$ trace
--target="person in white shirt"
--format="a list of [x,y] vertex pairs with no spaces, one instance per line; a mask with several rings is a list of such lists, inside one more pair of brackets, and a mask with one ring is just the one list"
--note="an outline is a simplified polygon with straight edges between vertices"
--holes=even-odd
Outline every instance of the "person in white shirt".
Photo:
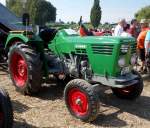
[[123,32],[121,34],[122,37],[131,37],[133,36],[129,33],[130,29],[130,25],[129,24],[125,24],[127,25],[123,28]]
[[115,28],[114,32],[114,36],[121,36],[122,32],[123,34],[123,29],[126,24],[126,23],[125,19],[121,19],[118,24]]
[[145,44],[145,53],[146,55],[150,54],[150,30],[149,30],[146,35],[145,41],[144,46]]

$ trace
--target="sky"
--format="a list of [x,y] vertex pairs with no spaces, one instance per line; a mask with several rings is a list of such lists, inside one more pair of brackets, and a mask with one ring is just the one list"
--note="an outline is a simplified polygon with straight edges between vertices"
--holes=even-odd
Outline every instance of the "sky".
[[[134,14],[140,9],[145,6],[150,5],[150,0],[100,0],[100,4],[102,11],[102,17],[101,21],[102,23],[107,22],[114,23],[112,22],[117,22],[120,18],[124,18],[128,21],[134,18]],[[92,5],[93,7],[93,1],[95,0],[46,0],[49,1],[57,8],[57,22],[60,19],[65,22],[72,21],[78,22],[81,15],[83,17],[83,21],[89,22],[90,20],[90,12]],[[1,3],[5,5],[5,0],[0,0]]]

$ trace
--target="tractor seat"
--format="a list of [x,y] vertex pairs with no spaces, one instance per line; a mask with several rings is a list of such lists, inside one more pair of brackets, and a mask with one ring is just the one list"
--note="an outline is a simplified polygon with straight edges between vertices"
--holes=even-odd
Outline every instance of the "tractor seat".
[[40,30],[39,35],[44,42],[48,42],[53,40],[57,32],[57,30],[55,29],[51,29],[48,28]]

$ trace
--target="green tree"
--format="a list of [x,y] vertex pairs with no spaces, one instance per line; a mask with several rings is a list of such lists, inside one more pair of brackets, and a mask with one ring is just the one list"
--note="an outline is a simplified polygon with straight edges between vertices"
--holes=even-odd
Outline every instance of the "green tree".
[[12,8],[10,7],[14,6],[15,2],[15,0],[6,0],[6,4],[8,8]]
[[90,14],[91,23],[94,28],[97,28],[99,26],[101,18],[101,13],[102,13],[100,5],[100,1],[98,0],[94,0],[94,2],[93,6],[91,10],[91,16]]
[[29,13],[31,22],[33,23],[31,24],[35,24],[35,16],[37,12],[37,7],[38,9],[37,4],[38,0],[27,0],[26,9],[27,11],[25,12]]
[[17,16],[22,17],[22,14],[25,13],[29,13],[32,24],[43,25],[45,25],[46,22],[54,22],[56,19],[56,9],[51,3],[44,0],[26,0],[26,2],[24,6],[23,4],[23,0],[7,0],[6,2],[6,6],[13,12],[17,15]]
[[136,13],[135,12],[135,17],[137,20],[146,19],[150,19],[150,5],[148,6],[147,6],[141,9]]
[[18,16],[20,17],[23,13],[24,9],[23,11],[23,3],[19,0],[6,0],[6,4],[7,8],[8,8],[14,13]]
[[54,22],[56,19],[56,9],[51,3],[44,0],[38,0],[37,4],[36,8],[37,6],[36,11],[36,13],[34,18],[35,24],[41,25],[45,25],[46,22]]

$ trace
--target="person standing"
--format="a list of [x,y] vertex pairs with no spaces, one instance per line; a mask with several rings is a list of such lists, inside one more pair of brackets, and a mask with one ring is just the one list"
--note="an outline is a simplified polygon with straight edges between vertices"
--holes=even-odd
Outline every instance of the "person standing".
[[144,46],[145,44],[145,55],[148,56],[146,55],[150,54],[150,30],[149,30],[146,35],[145,41]]
[[130,25],[129,24],[125,24],[127,25],[122,29],[124,30],[121,35],[123,37],[132,37],[132,36],[129,31],[130,31]]
[[131,24],[129,32],[132,36],[133,37],[137,39],[139,33],[138,32],[137,28],[138,24],[137,26],[138,23],[136,19],[132,19],[131,22]]
[[139,52],[140,59],[142,63],[140,70],[141,72],[145,71],[144,72],[146,71],[145,64],[145,48],[144,44],[146,35],[148,30],[149,30],[148,23],[149,22],[145,19],[141,19],[141,23],[140,21],[141,27],[141,31],[137,39],[137,48]]
[[146,65],[146,70],[147,68],[150,73],[150,30],[149,30],[146,35],[145,41],[144,46],[145,44],[145,57],[146,57],[145,61]]
[[123,32],[123,28],[125,27],[126,23],[125,19],[121,19],[118,23],[118,24],[115,28],[114,32],[114,36],[121,36],[121,35]]

